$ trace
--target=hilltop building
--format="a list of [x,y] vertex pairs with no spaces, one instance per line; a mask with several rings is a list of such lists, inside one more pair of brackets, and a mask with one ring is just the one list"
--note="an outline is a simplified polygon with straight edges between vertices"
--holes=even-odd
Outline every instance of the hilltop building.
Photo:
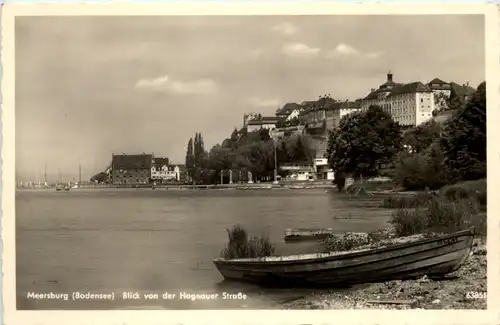
[[256,119],[252,119],[247,121],[246,124],[247,132],[251,132],[259,130],[264,128],[267,129],[271,130],[275,128],[279,120],[279,118],[275,117],[263,117],[261,116]]
[[434,93],[430,87],[420,82],[414,82],[405,84],[393,82],[393,74],[388,72],[386,82],[380,85],[378,89],[372,89],[370,93],[362,100],[362,109],[367,110],[370,106],[375,105],[379,106],[385,111],[391,114],[394,120],[405,126],[411,126],[418,125],[427,121],[432,118],[432,113],[435,108]]
[[345,116],[355,112],[361,111],[361,100],[357,100],[355,101],[349,101],[339,102],[335,103],[331,109],[326,112],[326,127],[329,131],[334,128],[339,128],[340,120]]
[[277,110],[275,114],[277,118],[286,120],[290,120],[294,118],[299,116],[301,109],[302,111],[302,107],[300,104],[294,103],[287,103],[281,108]]
[[444,81],[438,78],[435,78],[432,80],[427,84],[434,94],[441,94],[449,98],[451,94],[451,84]]

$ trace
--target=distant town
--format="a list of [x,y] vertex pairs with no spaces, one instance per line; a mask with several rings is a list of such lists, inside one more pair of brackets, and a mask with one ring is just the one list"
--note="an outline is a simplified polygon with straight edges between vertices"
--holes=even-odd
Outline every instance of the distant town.
[[[447,111],[451,102],[460,99],[469,99],[476,90],[467,83],[462,85],[454,82],[446,82],[436,77],[427,83],[421,82],[402,83],[395,81],[393,74],[388,72],[385,81],[376,88],[371,89],[366,97],[353,100],[337,100],[328,95],[321,96],[316,100],[304,101],[300,103],[287,103],[276,111],[275,116],[264,116],[259,113],[244,113],[242,129],[234,131],[230,138],[206,153],[200,133],[195,136],[198,146],[190,140],[187,151],[185,164],[172,164],[167,157],[157,156],[153,153],[128,154],[124,153],[111,153],[111,164],[88,180],[81,180],[81,172],[78,180],[66,181],[60,180],[55,184],[49,184],[45,178],[43,182],[38,180],[17,184],[22,188],[40,188],[63,186],[68,189],[97,184],[123,186],[174,184],[225,184],[282,181],[330,181],[334,179],[334,174],[326,157],[326,146],[329,132],[339,127],[339,123],[344,116],[360,111],[365,111],[372,106],[379,106],[404,128],[412,128],[433,119],[447,118]],[[273,170],[274,176],[265,171],[253,170],[251,162],[239,163],[227,157],[237,155],[229,142],[241,140],[242,136],[248,137],[249,134],[256,134],[264,140],[267,136],[274,144],[272,161],[266,158],[267,171]],[[212,167],[202,167],[209,157],[220,156],[221,151],[224,157]],[[302,151],[290,158],[289,145],[290,139],[296,139],[293,146],[301,148],[290,149],[295,152]],[[201,168],[201,173],[194,170]],[[189,154],[194,157],[188,159]]]

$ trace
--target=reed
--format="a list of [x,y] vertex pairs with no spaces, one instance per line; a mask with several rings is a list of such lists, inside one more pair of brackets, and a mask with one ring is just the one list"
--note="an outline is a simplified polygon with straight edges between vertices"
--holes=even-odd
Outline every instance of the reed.
[[271,243],[267,234],[264,234],[259,237],[254,236],[250,239],[247,232],[241,225],[234,225],[231,229],[227,229],[228,237],[228,244],[221,250],[221,257],[228,260],[242,258],[255,258],[271,256],[275,251],[275,246]]
[[465,198],[458,200],[451,200],[442,196],[437,196],[429,199],[425,205],[418,206],[412,209],[406,208],[399,209],[393,213],[390,223],[394,226],[396,235],[399,236],[407,236],[422,233],[426,233],[430,232],[437,233],[448,233],[464,229],[474,225],[478,234],[486,234],[486,217],[484,213],[481,213],[480,204],[477,198]]
[[391,195],[387,197],[382,201],[381,206],[383,208],[395,209],[410,208],[414,208],[426,205],[432,198],[436,196],[436,194],[432,192],[422,192],[422,193],[402,195]]

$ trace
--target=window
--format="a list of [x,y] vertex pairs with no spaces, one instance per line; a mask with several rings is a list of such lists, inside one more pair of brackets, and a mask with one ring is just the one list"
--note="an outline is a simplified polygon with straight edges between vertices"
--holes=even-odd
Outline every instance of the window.
[[423,98],[421,98],[421,103],[423,103]]

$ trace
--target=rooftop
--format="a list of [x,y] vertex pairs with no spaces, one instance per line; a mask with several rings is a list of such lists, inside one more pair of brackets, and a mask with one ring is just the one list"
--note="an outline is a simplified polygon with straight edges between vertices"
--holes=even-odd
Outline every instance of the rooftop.
[[152,165],[153,155],[151,154],[137,154],[129,155],[125,154],[117,155],[113,154],[112,159],[112,169],[150,169]]
[[299,104],[295,103],[287,103],[281,108],[276,111],[276,115],[288,115],[294,111],[294,110],[302,108],[303,107]]
[[413,93],[433,92],[432,91],[427,85],[425,85],[421,82],[413,82],[406,84],[400,85],[396,87],[390,92],[389,96],[394,96],[402,94]]
[[361,102],[357,100],[355,101],[350,101],[338,102],[333,105],[332,110],[341,109],[360,109],[361,107]]
[[259,117],[261,118],[253,119],[247,122],[247,125],[258,125],[269,124],[273,124],[277,123],[280,119],[276,117]]
[[156,168],[160,168],[166,165],[167,166],[169,166],[169,159],[166,157],[155,157],[153,160],[153,164]]
[[448,83],[438,78],[435,78],[428,83],[429,84],[436,84],[441,85],[448,84]]

